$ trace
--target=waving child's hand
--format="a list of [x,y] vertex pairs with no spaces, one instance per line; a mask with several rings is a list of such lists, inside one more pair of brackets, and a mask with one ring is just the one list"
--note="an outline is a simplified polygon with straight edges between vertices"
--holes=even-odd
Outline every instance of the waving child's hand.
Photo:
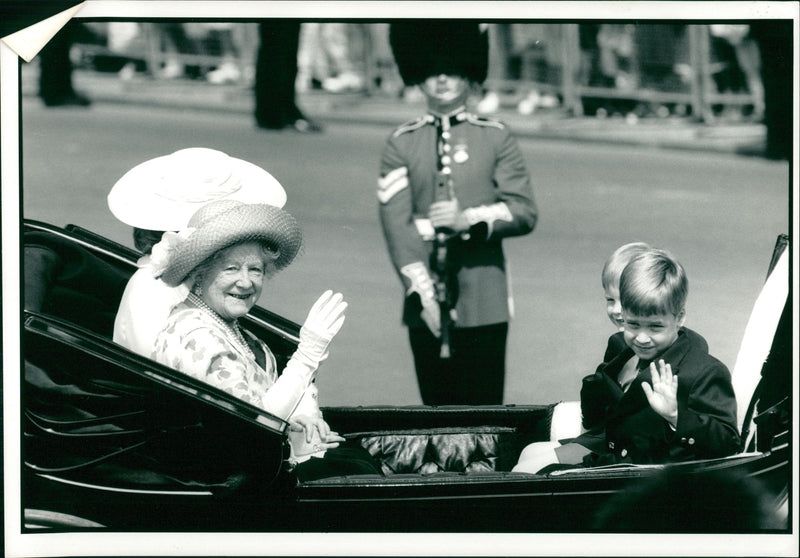
[[652,386],[645,382],[641,384],[652,409],[670,423],[674,428],[677,424],[677,417],[678,413],[677,402],[678,377],[672,373],[671,365],[660,359],[658,369],[655,362],[651,362],[650,366]]

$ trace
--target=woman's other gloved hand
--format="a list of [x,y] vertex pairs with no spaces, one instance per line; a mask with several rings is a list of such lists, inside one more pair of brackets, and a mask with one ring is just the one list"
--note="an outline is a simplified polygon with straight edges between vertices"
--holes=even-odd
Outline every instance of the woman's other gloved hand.
[[311,457],[323,457],[326,451],[339,446],[345,439],[335,432],[331,431],[329,425],[320,417],[300,415],[291,418],[288,432],[291,450],[289,461],[293,465],[306,461]]

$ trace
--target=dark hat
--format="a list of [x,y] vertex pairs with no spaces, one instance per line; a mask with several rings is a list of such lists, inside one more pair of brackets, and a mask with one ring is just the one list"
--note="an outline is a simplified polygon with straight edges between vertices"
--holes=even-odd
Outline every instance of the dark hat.
[[444,74],[460,76],[472,82],[481,83],[486,79],[488,68],[488,34],[480,29],[480,24],[462,21],[424,20],[415,20],[390,24],[390,45],[401,76],[406,85],[415,85],[434,75]]

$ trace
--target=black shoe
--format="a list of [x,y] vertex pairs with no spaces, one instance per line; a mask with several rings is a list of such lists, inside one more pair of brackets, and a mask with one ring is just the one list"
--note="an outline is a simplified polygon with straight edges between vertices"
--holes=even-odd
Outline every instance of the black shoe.
[[74,106],[87,107],[91,105],[91,101],[87,96],[74,92],[70,94],[54,97],[46,97],[42,99],[45,105],[49,107],[62,106]]
[[305,118],[299,118],[286,125],[287,128],[291,128],[298,132],[303,133],[319,133],[323,131],[322,126],[316,123]]

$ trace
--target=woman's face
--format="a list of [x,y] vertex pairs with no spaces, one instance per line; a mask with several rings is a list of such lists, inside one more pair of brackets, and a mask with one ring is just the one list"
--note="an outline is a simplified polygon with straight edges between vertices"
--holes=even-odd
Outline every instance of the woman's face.
[[215,260],[201,278],[199,285],[202,289],[201,299],[225,320],[233,320],[246,315],[261,295],[265,273],[264,257],[259,243],[248,242],[226,248]]

